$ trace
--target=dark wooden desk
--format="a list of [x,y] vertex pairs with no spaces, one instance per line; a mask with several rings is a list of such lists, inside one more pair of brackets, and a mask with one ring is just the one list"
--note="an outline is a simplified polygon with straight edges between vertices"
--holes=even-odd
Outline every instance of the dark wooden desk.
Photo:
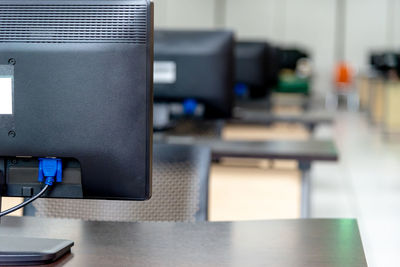
[[335,144],[331,141],[310,140],[304,141],[226,141],[216,138],[199,138],[191,136],[180,136],[156,135],[154,139],[157,142],[172,144],[190,144],[210,147],[212,152],[212,158],[215,160],[225,157],[236,158],[251,158],[272,159],[297,160],[302,174],[301,203],[301,216],[305,218],[309,217],[311,212],[310,208],[311,198],[311,186],[310,175],[311,163],[314,161],[331,161],[333,162],[338,160],[338,153]]
[[165,137],[158,140],[171,144],[192,144],[203,146],[207,146],[211,148],[213,159],[218,159],[224,157],[251,158],[274,159],[281,159],[303,161],[338,161],[338,154],[335,145],[332,141],[311,140],[301,141],[226,141],[216,138],[200,138],[189,136],[163,136]]
[[69,239],[76,241],[71,254],[61,259],[55,264],[46,266],[198,266],[275,266],[320,267],[367,266],[356,220],[333,220],[329,219],[285,220],[251,222],[205,223],[122,223],[88,222],[73,220],[7,217],[3,219],[0,228],[0,235]]
[[322,124],[331,124],[335,121],[332,115],[326,112],[318,112],[314,111],[306,112],[299,114],[274,114],[266,110],[248,110],[240,108],[236,108],[234,111],[234,119],[227,120],[226,123],[237,124],[262,124],[269,125],[273,123],[279,122],[292,123],[297,123],[305,125],[311,132],[315,129],[315,126]]
[[252,99],[235,99],[235,107],[245,108],[251,110],[261,110],[266,109],[270,110],[274,107],[298,107],[304,110],[310,109],[313,103],[313,99],[311,97],[301,94],[290,94],[280,93],[276,94],[272,93],[271,95],[265,97]]

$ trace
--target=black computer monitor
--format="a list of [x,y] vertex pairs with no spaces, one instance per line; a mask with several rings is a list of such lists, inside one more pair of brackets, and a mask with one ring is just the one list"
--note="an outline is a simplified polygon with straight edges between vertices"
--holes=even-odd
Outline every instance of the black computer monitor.
[[[132,200],[145,200],[151,197],[152,124],[153,44],[153,4],[148,0],[83,0],[75,1],[53,0],[0,0],[0,196],[19,196],[33,199],[43,193],[48,197]],[[0,237],[0,264],[36,264],[52,261],[68,252],[73,242],[62,240],[24,239],[9,237]],[[50,176],[46,177],[45,186],[39,182],[42,172],[46,175],[51,172],[53,167],[63,180],[47,190],[53,182]]]
[[251,98],[265,97],[276,84],[277,80],[279,62],[278,62],[276,50],[266,42],[262,41],[238,41],[235,46],[235,65],[236,69],[235,73],[236,89],[236,93],[240,96],[245,93],[249,93]]
[[307,51],[304,50],[300,48],[294,48],[296,47],[291,48],[285,47],[287,48],[281,48],[279,52],[280,62],[280,69],[285,69],[296,70],[297,66],[297,62],[302,58],[308,58],[310,57]]
[[153,45],[152,14],[150,2],[145,0],[75,1],[35,0],[6,1],[0,0],[0,95],[7,96],[8,109],[0,110],[0,171],[5,177],[3,195],[28,197],[40,190],[40,185],[37,181],[38,157],[56,157],[62,159],[64,168],[63,183],[57,184],[47,196],[56,197],[144,200],[151,196],[151,165]]
[[370,64],[373,69],[386,78],[388,77],[389,73],[390,70],[396,71],[399,76],[400,76],[400,55],[398,52],[390,51],[385,51],[383,52],[374,52],[370,53]]
[[234,37],[232,32],[228,31],[197,31],[155,30],[155,40],[154,58],[155,62],[154,71],[154,98],[155,102],[164,103],[185,103],[186,100],[192,100],[188,106],[193,107],[192,103],[194,101],[203,106],[201,117],[206,118],[225,118],[230,117],[232,113],[233,101],[234,64],[233,60],[234,44]]

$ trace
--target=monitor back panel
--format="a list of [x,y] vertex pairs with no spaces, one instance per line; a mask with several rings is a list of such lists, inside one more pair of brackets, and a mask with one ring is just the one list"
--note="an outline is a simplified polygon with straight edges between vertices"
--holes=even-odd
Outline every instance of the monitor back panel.
[[193,98],[205,105],[205,112],[204,116],[208,118],[221,118],[230,117],[233,105],[233,75],[234,71],[233,52],[233,36],[232,32],[224,31],[181,31],[159,30],[155,32],[155,62],[174,64],[176,73],[174,79],[167,82],[157,82],[157,76],[154,86],[154,93],[155,101],[168,102],[178,102],[188,98]]
[[236,82],[244,83],[250,85],[250,86],[265,87],[266,83],[267,64],[266,63],[267,43],[261,42],[237,42],[235,48],[235,65],[236,69],[235,74],[236,78]]
[[0,77],[11,77],[13,97],[11,114],[0,114],[0,156],[6,159],[17,156],[44,157],[57,157],[65,159],[73,159],[79,162],[81,170],[82,198],[128,199],[142,200],[150,197],[151,167],[152,100],[152,5],[147,1],[136,0],[126,1],[27,1],[0,1]]
[[278,77],[278,69],[279,63],[277,57],[276,49],[266,42],[260,41],[241,41],[236,43],[235,50],[235,65],[236,69],[235,74],[235,82],[247,85],[250,91],[250,97],[262,97],[270,93],[271,89],[276,85]]

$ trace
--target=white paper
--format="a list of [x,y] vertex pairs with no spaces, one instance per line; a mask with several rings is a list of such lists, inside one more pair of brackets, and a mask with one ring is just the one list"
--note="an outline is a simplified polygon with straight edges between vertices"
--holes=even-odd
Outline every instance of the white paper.
[[3,114],[13,114],[13,97],[12,78],[10,77],[0,77],[0,115]]
[[176,63],[172,61],[155,61],[154,64],[154,83],[165,84],[172,84],[176,82]]

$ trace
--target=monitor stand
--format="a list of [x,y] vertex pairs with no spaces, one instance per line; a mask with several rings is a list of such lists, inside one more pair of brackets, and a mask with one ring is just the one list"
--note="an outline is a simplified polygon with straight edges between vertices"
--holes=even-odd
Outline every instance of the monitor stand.
[[[71,247],[74,245],[73,241],[56,239],[33,238],[10,236],[4,236],[0,235],[0,265],[38,265],[47,264],[55,261],[71,251]],[[0,208],[1,206],[1,193],[0,195]],[[43,227],[47,227],[44,224]],[[0,226],[1,228],[1,221]]]
[[53,262],[70,252],[73,242],[68,240],[49,239],[39,238],[11,237],[12,236],[0,236],[0,265],[41,265]]

